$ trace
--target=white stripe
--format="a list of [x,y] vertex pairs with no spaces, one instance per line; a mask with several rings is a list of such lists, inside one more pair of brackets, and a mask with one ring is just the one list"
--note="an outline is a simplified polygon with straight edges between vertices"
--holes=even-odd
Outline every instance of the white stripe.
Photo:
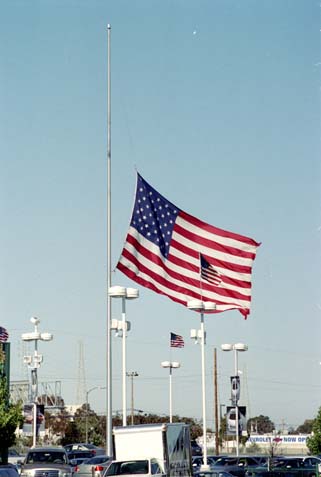
[[[169,277],[165,270],[161,267],[152,262],[142,255],[130,244],[126,243],[124,248],[132,255],[137,258],[140,263],[160,277],[169,280],[178,287],[188,288],[198,294],[200,294],[200,287],[196,287],[186,283],[186,281],[176,279],[172,277]],[[249,307],[249,301],[230,297],[226,297],[214,292],[203,290],[204,299],[215,302],[216,300],[223,301],[227,303],[235,303],[240,305],[240,307]],[[156,285],[163,291],[168,289],[167,287],[155,281],[150,276],[147,280],[147,276],[138,270],[136,266],[132,264],[131,268],[127,263],[128,267],[141,277]],[[186,269],[181,269],[164,259],[161,260],[171,269],[175,269],[178,273],[182,273],[183,276],[186,275]],[[191,298],[186,295],[172,291],[170,292],[179,299],[186,301]],[[188,276],[199,281],[200,275],[189,271]],[[151,251],[150,242],[141,237],[141,242],[143,246],[145,241]],[[251,292],[247,288],[245,292]]]
[[[240,250],[252,253],[256,253],[257,246],[248,244],[236,239],[229,238],[221,236],[198,227],[178,215],[176,222],[181,226],[187,230],[206,239],[208,239],[223,245],[229,246]],[[209,223],[205,225],[210,225]]]
[[[143,237],[134,227],[130,227],[128,233],[153,254],[159,257],[166,266],[172,271],[200,282],[200,276],[198,272],[194,272],[175,264],[169,260],[166,260],[159,252],[159,248],[154,243]],[[220,288],[237,292],[245,296],[251,296],[251,289],[239,287],[231,284],[227,284],[222,281],[220,285]],[[179,256],[181,259],[198,267],[199,267],[200,261],[180,252]],[[221,274],[235,278],[238,277],[238,279],[250,282],[250,280],[245,280],[243,276],[251,278],[250,276],[237,273],[232,274],[230,273],[225,273],[225,269],[218,268],[218,271],[222,270]],[[126,242],[125,247],[131,254],[136,255],[136,250],[132,245]],[[159,271],[155,270],[157,274],[165,278],[168,276],[161,267],[157,267]],[[146,258],[142,255],[142,260],[145,266],[151,268],[150,261],[146,262]],[[175,250],[175,254],[171,251],[171,255],[178,255]],[[181,286],[185,286],[184,282],[180,281]],[[194,287],[196,292],[199,290]],[[151,264],[155,267],[157,265]]]

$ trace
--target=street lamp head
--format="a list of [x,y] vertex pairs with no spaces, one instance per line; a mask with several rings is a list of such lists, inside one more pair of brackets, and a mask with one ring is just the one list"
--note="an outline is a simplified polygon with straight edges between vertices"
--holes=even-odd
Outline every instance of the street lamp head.
[[126,288],[126,299],[135,299],[139,297],[139,290],[134,288]]
[[40,338],[43,341],[51,341],[53,339],[53,335],[50,333],[41,333]]
[[32,361],[32,356],[24,356],[23,359],[24,364],[30,365]]
[[216,304],[211,302],[204,302],[201,300],[194,299],[188,301],[187,304],[188,309],[195,311],[200,311],[198,312],[207,311],[212,311],[216,309]]
[[31,317],[30,320],[32,324],[37,325],[40,323],[40,319],[36,317]]
[[113,286],[111,287],[110,287],[108,292],[110,297],[115,298],[122,298],[126,297],[126,288],[121,286]]
[[188,309],[195,311],[202,311],[204,307],[202,300],[193,299],[188,301],[187,304]]
[[164,368],[169,368],[171,364],[170,361],[163,361],[162,363],[161,361],[161,366]]
[[222,350],[225,351],[229,351],[233,350],[233,345],[231,344],[222,344],[221,347]]
[[171,367],[174,368],[180,368],[180,363],[178,362],[171,362]]
[[38,332],[30,332],[28,333],[23,333],[21,336],[23,341],[32,341],[39,340],[41,336],[42,335]]
[[235,344],[234,345],[234,349],[238,351],[246,351],[248,350],[248,346],[246,344],[242,343],[237,343]]
[[212,302],[204,302],[203,304],[205,312],[206,311],[212,311],[216,309],[216,304]]
[[164,361],[160,363],[163,368],[172,368],[176,369],[180,367],[180,363],[178,362]]

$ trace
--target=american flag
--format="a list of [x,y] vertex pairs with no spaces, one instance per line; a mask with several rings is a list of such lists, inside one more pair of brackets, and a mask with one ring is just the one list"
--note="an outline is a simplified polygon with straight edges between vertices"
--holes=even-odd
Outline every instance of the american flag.
[[8,340],[9,336],[9,335],[6,329],[0,326],[0,342],[6,342]]
[[170,335],[170,346],[173,347],[180,348],[184,347],[184,340],[182,336],[176,334],[171,332]]
[[220,274],[205,258],[201,253],[200,255],[200,262],[201,278],[212,284],[217,286],[221,283],[222,279]]
[[[165,198],[138,174],[134,207],[128,233],[117,268],[134,281],[185,306],[190,299],[197,299],[216,303],[216,313],[238,308],[245,318],[250,313],[251,292],[251,274],[257,248],[260,244],[250,238],[212,226],[181,210]],[[220,285],[200,281],[200,254],[204,254],[210,260],[215,261],[215,270],[220,274],[221,280]]]

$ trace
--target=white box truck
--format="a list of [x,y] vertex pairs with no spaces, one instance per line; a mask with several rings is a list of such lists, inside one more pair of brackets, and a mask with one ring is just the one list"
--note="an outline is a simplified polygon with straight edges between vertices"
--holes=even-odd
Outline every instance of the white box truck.
[[144,475],[150,477],[162,476],[169,477],[188,477],[192,476],[192,467],[190,434],[189,425],[182,423],[163,423],[161,424],[140,425],[121,427],[117,427],[113,429],[114,448],[114,454],[115,458],[105,473],[105,477],[120,476],[124,477],[136,474]]

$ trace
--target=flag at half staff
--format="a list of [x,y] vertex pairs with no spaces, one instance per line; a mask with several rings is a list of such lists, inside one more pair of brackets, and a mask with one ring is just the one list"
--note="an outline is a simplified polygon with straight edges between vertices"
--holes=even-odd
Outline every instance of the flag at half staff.
[[170,345],[171,347],[182,348],[184,347],[184,340],[182,336],[171,332],[170,335]]
[[208,282],[218,286],[221,282],[222,281],[221,277],[219,273],[205,258],[201,253],[200,255],[200,261],[201,279],[205,280]]
[[[212,226],[196,218],[181,210],[165,198],[137,174],[136,196],[131,221],[125,243],[117,268],[130,278],[148,288],[186,306],[189,300],[196,299],[217,304],[214,312],[221,312],[237,308],[246,318],[250,311],[251,295],[251,274],[257,248],[260,244],[253,239]],[[206,260],[219,275],[220,280],[219,285],[200,279],[200,255],[206,256]]]

